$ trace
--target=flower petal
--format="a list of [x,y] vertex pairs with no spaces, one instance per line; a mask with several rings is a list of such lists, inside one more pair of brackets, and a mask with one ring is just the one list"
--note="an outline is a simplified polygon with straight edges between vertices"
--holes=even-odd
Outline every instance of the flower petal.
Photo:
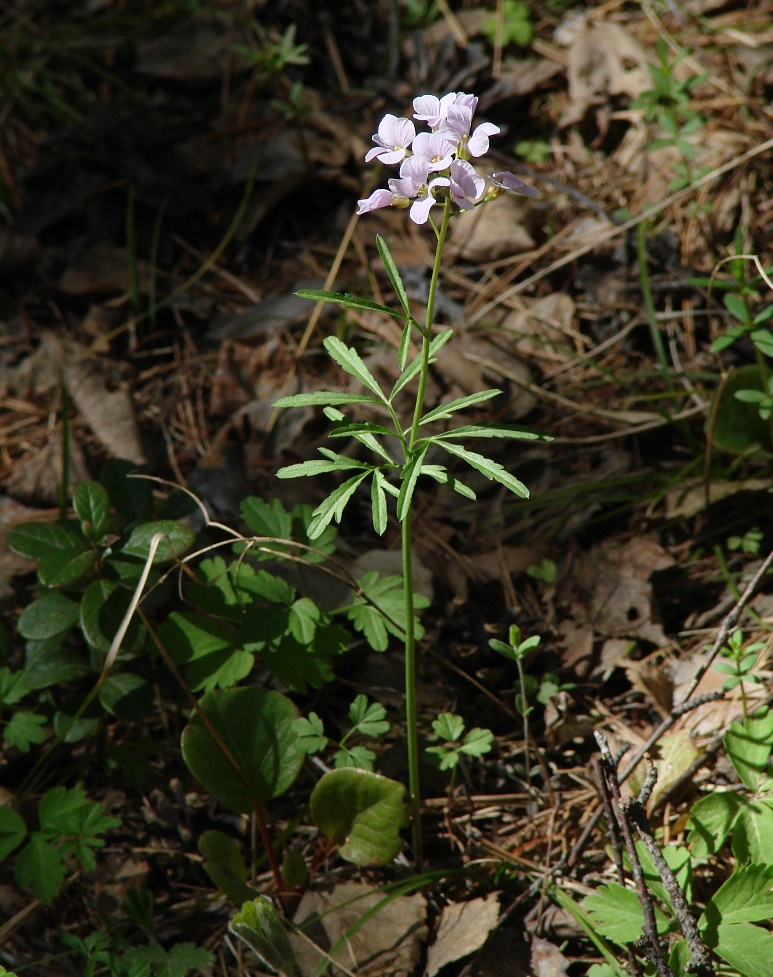
[[539,192],[535,187],[525,184],[513,174],[507,171],[494,172],[490,178],[494,186],[531,197],[537,197]]

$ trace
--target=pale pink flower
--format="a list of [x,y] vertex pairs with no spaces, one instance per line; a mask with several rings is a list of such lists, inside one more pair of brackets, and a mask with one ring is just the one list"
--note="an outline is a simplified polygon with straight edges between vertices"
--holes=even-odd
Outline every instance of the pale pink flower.
[[441,126],[440,131],[445,133],[458,147],[458,151],[477,157],[484,155],[489,149],[489,137],[496,134],[500,131],[499,127],[491,123],[481,123],[470,136],[472,122],[473,110],[468,104],[463,104],[458,101],[450,107],[446,117]]
[[406,156],[415,135],[415,125],[408,119],[398,117],[387,113],[379,124],[377,133],[372,138],[377,145],[368,151],[364,161],[369,162],[375,158],[379,158],[382,163],[389,165],[401,162]]
[[500,189],[510,190],[517,193],[531,197],[538,197],[538,191],[535,187],[528,185],[523,182],[513,174],[507,171],[494,172],[490,178],[491,183],[496,187]]
[[455,147],[454,142],[444,133],[439,131],[428,133],[418,133],[413,142],[413,151],[415,155],[428,161],[430,172],[437,172],[447,170],[451,164]]
[[459,96],[453,92],[445,95],[441,98],[431,95],[422,95],[413,99],[414,117],[420,121],[425,121],[434,131],[445,118],[449,108]]
[[476,173],[473,167],[469,162],[462,160],[454,160],[450,167],[450,191],[453,201],[463,210],[469,210],[473,208],[475,202],[482,194],[485,188],[485,180]]
[[413,199],[409,215],[415,223],[422,224],[427,221],[430,209],[436,201],[432,191],[437,187],[448,186],[450,181],[442,176],[429,181],[430,165],[429,161],[419,156],[412,156],[404,161],[400,166],[400,178],[393,178],[388,181],[390,190],[395,196]]
[[390,190],[384,189],[377,189],[371,194],[369,198],[358,200],[357,214],[361,215],[387,206],[391,206],[394,202],[394,196]]

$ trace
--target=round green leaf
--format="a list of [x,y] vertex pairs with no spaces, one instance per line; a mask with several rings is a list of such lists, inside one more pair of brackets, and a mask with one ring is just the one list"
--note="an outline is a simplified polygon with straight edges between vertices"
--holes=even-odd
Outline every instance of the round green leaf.
[[24,639],[43,640],[68,631],[79,619],[79,605],[58,592],[49,592],[34,601],[26,607],[19,618],[18,627],[19,632]]
[[163,534],[154,558],[154,563],[170,562],[185,554],[192,547],[196,533],[189,527],[173,520],[159,520],[137,526],[131,533],[129,537],[121,547],[121,554],[137,557],[142,560],[147,559],[153,537],[158,533]]
[[736,391],[747,390],[763,391],[758,368],[754,365],[747,365],[733,372],[719,389],[715,397],[709,417],[713,419],[713,427],[708,427],[708,432],[715,447],[730,454],[743,455],[755,446],[771,449],[771,436],[770,427],[760,416],[757,405],[739,400],[735,395]]
[[[91,582],[84,593],[80,607],[80,626],[88,643],[102,653],[107,653],[124,617],[132,598],[131,593],[111,581],[100,579]],[[130,624],[122,643],[122,648],[133,651],[138,649],[145,632],[136,616]]]
[[199,838],[199,848],[205,859],[205,870],[217,887],[235,903],[239,905],[254,898],[257,894],[247,882],[248,870],[243,857],[235,842],[229,835],[217,830],[207,830]]
[[399,853],[402,843],[399,832],[407,823],[407,809],[403,800],[405,789],[402,784],[369,771],[353,768],[342,768],[326,773],[318,783],[311,795],[310,808],[313,821],[326,834],[333,844],[340,846],[340,853],[343,858],[358,865],[381,865],[390,861]]
[[153,690],[151,685],[139,676],[129,672],[122,672],[115,674],[111,674],[101,687],[99,694],[99,700],[101,704],[111,715],[130,721],[139,721],[147,717],[152,712],[153,704]]
[[280,693],[252,686],[207,693],[200,702],[200,708],[216,732],[226,751],[215,738],[198,711],[193,714],[182,736],[182,752],[187,765],[198,781],[226,806],[238,813],[249,813],[286,791],[296,779],[305,755],[293,726],[299,712],[290,700]]
[[7,535],[8,546],[13,552],[30,559],[41,561],[54,557],[62,551],[69,551],[79,546],[82,551],[85,543],[75,533],[61,527],[46,523],[36,522],[30,522],[21,524],[12,528]]

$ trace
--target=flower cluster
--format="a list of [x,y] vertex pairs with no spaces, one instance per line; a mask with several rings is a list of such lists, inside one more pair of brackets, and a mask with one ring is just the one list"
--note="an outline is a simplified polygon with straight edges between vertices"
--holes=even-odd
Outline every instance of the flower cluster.
[[501,131],[495,124],[483,123],[472,129],[472,119],[479,99],[474,95],[452,92],[439,98],[433,95],[418,96],[413,100],[414,118],[429,125],[430,131],[417,133],[413,121],[388,114],[383,118],[373,139],[375,146],[364,156],[367,163],[376,158],[386,165],[400,165],[399,177],[388,179],[388,189],[377,189],[367,198],[358,201],[357,213],[362,214],[387,206],[410,207],[410,217],[416,224],[425,224],[436,201],[448,197],[461,210],[471,210],[475,205],[509,190],[533,197],[538,192],[508,172],[495,172],[487,181],[477,173],[469,159],[483,156],[489,149],[489,137]]

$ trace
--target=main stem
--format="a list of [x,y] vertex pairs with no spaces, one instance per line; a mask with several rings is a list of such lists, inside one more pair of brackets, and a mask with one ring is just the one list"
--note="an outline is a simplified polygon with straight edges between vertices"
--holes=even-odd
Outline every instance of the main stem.
[[[418,729],[416,700],[416,678],[417,672],[413,588],[412,553],[412,511],[410,507],[401,524],[402,562],[406,617],[405,636],[405,698],[410,800],[411,805],[413,845],[417,866],[421,866],[423,849],[421,821]],[[423,411],[429,365],[429,356],[434,309],[443,250],[450,217],[450,199],[446,199],[442,219],[437,235],[437,246],[429,289],[425,323],[422,333],[421,365],[417,395],[412,423],[407,443],[406,464],[410,461],[418,436],[419,424]]]

